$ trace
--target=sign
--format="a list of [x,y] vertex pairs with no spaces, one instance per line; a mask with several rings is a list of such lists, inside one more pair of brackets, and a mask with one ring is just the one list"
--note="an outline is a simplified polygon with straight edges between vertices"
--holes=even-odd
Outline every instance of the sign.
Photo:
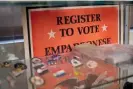
[[[47,66],[48,70],[48,72],[42,76],[40,76],[44,79],[45,83],[44,86],[42,86],[36,89],[67,89],[71,88],[73,89],[78,88],[80,89],[85,85],[84,87],[89,87],[94,85],[92,83],[88,84],[89,83],[85,84],[86,79],[88,81],[95,80],[92,82],[98,84],[101,78],[103,80],[110,79],[114,79],[118,78],[118,68],[115,67],[110,64],[106,64],[101,60],[96,61],[92,60],[91,63],[93,62],[92,67],[86,67],[91,64],[89,64],[88,60],[85,59],[79,60],[79,64],[83,64],[81,66],[77,68],[70,63],[71,58],[68,57],[70,56],[63,55],[59,60],[57,56],[58,61],[51,61],[51,55],[56,54],[71,53],[72,49],[74,46],[86,43],[93,44],[97,46],[107,44],[119,43],[119,6],[115,5],[111,5],[113,6],[88,6],[70,7],[48,8],[42,8],[30,9],[28,10],[29,20],[30,43],[32,55],[32,57],[37,57],[41,59]],[[106,89],[118,89],[119,85],[117,81],[114,85],[106,86]],[[75,80],[73,81],[78,81],[80,82],[75,82],[73,86],[71,86],[71,81]],[[69,80],[70,80],[69,83],[65,82]],[[67,85],[64,86],[64,81]],[[76,84],[80,84],[82,86],[80,86]],[[94,64],[96,64],[94,69]],[[88,79],[90,78],[94,78],[93,79]],[[66,58],[68,59],[70,60],[66,60]],[[72,79],[75,78],[76,76],[76,79]],[[44,60],[47,59],[49,60]],[[52,81],[53,83],[50,82]],[[88,85],[90,86],[85,86]]]
[[73,47],[76,45],[82,44],[85,43],[93,44],[98,46],[100,45],[107,44],[118,43],[119,39],[119,10],[118,6],[114,5],[116,6],[93,6],[79,7],[75,7],[55,8],[50,8],[46,9],[46,8],[37,9],[33,9],[29,10],[30,33],[31,37],[31,44],[33,55],[31,55],[36,57],[39,56],[47,56],[51,55],[56,54],[71,52]]

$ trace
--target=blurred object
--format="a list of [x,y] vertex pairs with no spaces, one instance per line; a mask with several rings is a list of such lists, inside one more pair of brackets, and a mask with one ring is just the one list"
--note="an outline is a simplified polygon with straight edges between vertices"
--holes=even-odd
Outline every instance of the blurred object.
[[16,82],[11,76],[7,76],[7,81],[8,81],[10,86],[13,88],[15,86],[15,82]]
[[32,76],[30,80],[32,84],[36,86],[40,86],[44,84],[44,81],[41,77],[37,76],[33,76],[33,78]]
[[40,60],[42,59],[36,58],[32,58],[31,62],[32,60],[32,67],[36,69],[36,67],[41,66],[39,65],[43,65],[42,61]]
[[76,56],[72,57],[75,59],[80,59],[80,57]]
[[110,76],[112,77],[108,77],[103,80],[109,81],[113,81],[114,79],[114,77]]
[[48,72],[47,64],[42,62],[41,59],[37,58],[33,58],[32,61],[32,65],[36,72],[40,75],[42,75]]
[[91,85],[97,85],[100,81],[105,79],[107,75],[107,71],[103,72],[105,73],[100,74],[93,84]]
[[17,77],[24,73],[24,72],[27,68],[27,66],[25,64],[21,63],[17,63],[15,64],[14,65],[14,70],[13,70],[9,73],[11,77],[12,75],[12,78],[16,79]]
[[52,57],[50,57],[54,60],[58,60],[61,59],[61,55],[52,55]]
[[32,60],[31,60],[33,64],[41,63],[42,62],[41,59],[37,58],[32,58]]
[[65,80],[57,84],[56,85],[55,87],[61,86],[65,86],[71,89],[72,88],[78,84],[78,79],[76,78],[72,78]]
[[92,85],[96,80],[98,77],[97,75],[93,74],[88,74],[86,78],[86,79],[81,81],[76,78],[73,78],[67,79],[57,84],[55,87],[62,86],[67,87],[69,89],[76,89],[74,88],[79,89],[90,89]]
[[122,44],[124,45],[120,44],[109,44],[100,46],[103,50],[105,55],[108,55],[116,52],[117,53],[121,52],[122,53],[126,53],[130,55],[133,55],[133,45],[126,45]]
[[56,76],[54,77],[60,77],[65,75],[67,73],[63,70],[59,70],[61,71],[58,71],[52,75]]
[[52,65],[61,64],[63,63],[63,59],[65,59],[65,57],[64,56],[53,54],[55,55],[50,56],[47,61],[48,65]]
[[59,87],[55,87],[57,88],[53,88],[56,89],[62,89]]
[[4,63],[3,61],[3,66],[6,67],[6,68],[11,67],[11,62],[5,61]]
[[108,63],[115,65],[118,67],[123,68],[122,66],[133,64],[133,45],[125,45],[115,44],[112,44],[108,45],[104,45],[100,47],[104,50],[105,58],[105,62]]
[[75,56],[79,56],[83,57],[82,55],[86,55],[84,57],[87,58],[87,59],[91,57],[92,58],[96,58],[102,60],[104,60],[105,57],[104,52],[99,46],[96,46],[88,44],[80,44],[82,45],[78,45],[73,48],[72,52],[74,55]]
[[16,78],[17,77],[22,74],[23,74],[25,70],[16,69],[18,70],[13,70],[10,74],[15,80]]
[[90,62],[89,60],[86,64],[88,68],[96,68],[98,65],[99,64],[95,61],[90,60]]
[[0,63],[0,68],[7,68],[11,67],[11,63],[7,61],[3,62]]
[[5,48],[3,47],[5,46],[0,46],[1,50],[3,53],[6,52]]
[[132,64],[133,62],[133,56],[127,53],[123,52],[115,52],[111,54],[106,57],[105,62],[108,63],[115,65],[119,67],[122,65],[127,64]]
[[89,58],[95,58],[100,60],[104,60],[105,62],[106,63],[107,63],[118,66],[119,67],[120,67],[125,64],[133,64],[133,45],[127,45],[113,44],[109,44],[100,46],[96,46],[88,44],[84,44],[76,46],[75,47],[72,52],[73,52],[73,54],[82,56],[83,57],[89,60]]
[[124,85],[123,89],[133,89],[133,83],[129,82],[126,82]]
[[18,60],[20,59],[13,54],[9,53],[7,55],[8,59],[6,59],[11,61],[12,60]]
[[23,70],[27,69],[27,66],[23,63],[18,63],[14,64],[14,66],[15,70]]
[[15,79],[19,76],[24,73],[24,72],[27,68],[27,66],[25,64],[21,63],[17,63],[15,64],[14,65],[14,69],[9,73],[11,77]]
[[43,67],[39,68],[36,70],[39,75],[42,75],[49,72],[47,67],[45,66],[41,66]]
[[3,63],[0,63],[0,68],[4,67],[3,66]]
[[82,64],[79,60],[73,59],[72,58],[71,63],[73,67],[78,67],[82,65]]

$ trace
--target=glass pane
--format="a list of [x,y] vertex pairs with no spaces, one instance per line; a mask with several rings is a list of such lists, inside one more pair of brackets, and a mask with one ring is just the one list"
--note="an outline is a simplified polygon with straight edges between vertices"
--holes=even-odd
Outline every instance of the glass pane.
[[[0,38],[0,70],[0,89],[28,89],[27,83],[27,79],[26,74],[25,72],[16,77],[17,76],[12,75],[12,72],[15,70],[14,65],[17,63],[24,63],[25,59],[24,58],[24,44],[22,32],[23,28],[22,30],[21,18],[22,14],[21,11],[21,7],[9,6],[0,6]],[[6,69],[6,64],[4,64],[5,62],[10,63],[10,67],[7,67]]]

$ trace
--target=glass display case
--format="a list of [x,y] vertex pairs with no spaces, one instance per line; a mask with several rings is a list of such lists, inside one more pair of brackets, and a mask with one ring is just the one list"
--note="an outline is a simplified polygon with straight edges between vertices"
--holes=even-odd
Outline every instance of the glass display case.
[[[122,47],[117,45],[118,44],[131,44],[132,41],[129,41],[129,35],[132,37],[131,33],[129,34],[129,29],[131,21],[132,2],[104,1],[46,1],[39,1],[37,2],[21,2],[8,3],[4,2],[0,3],[0,5],[7,5],[7,7],[0,6],[0,11],[2,14],[0,16],[1,21],[0,28],[2,29],[0,33],[0,67],[1,65],[0,71],[2,71],[0,74],[0,89],[22,89],[20,88],[29,89],[88,89],[124,89],[124,87],[129,87],[133,84],[132,77],[132,60],[132,46],[126,46]],[[117,46],[107,45],[109,44],[115,44]],[[15,12],[15,8],[20,9]],[[127,65],[125,65],[125,60],[126,62]],[[5,17],[5,21],[3,20]],[[12,65],[9,67],[8,65]]]

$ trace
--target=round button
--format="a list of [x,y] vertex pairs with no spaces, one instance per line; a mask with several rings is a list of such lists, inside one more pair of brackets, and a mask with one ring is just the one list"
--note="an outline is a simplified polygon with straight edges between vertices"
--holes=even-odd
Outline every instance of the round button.
[[35,76],[31,78],[31,83],[35,85],[36,86],[40,86],[44,84],[44,80],[40,77],[39,76]]
[[88,61],[86,65],[88,66],[86,67],[92,68],[96,68],[98,65],[98,63],[94,61],[90,60],[92,61]]

